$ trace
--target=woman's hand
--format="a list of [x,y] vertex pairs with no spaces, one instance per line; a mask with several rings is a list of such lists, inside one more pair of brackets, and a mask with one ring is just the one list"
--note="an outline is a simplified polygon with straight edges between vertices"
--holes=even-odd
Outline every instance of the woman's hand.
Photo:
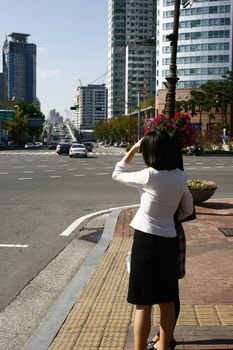
[[141,143],[142,139],[142,137],[138,142],[137,140],[137,144],[136,142],[132,147],[136,149],[137,150],[141,149],[140,148]]
[[142,138],[138,141],[136,142],[126,154],[123,158],[122,161],[127,162],[125,163],[130,163],[132,160],[134,156],[140,148],[140,146]]

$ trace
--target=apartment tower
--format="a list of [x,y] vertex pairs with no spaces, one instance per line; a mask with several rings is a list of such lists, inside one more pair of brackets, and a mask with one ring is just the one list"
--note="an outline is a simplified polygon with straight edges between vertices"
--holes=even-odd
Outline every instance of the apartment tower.
[[137,107],[140,100],[155,95],[156,49],[155,42],[156,28],[156,6],[157,0],[109,0],[108,46],[108,117],[110,118],[130,113],[131,109]]
[[[177,60],[177,76],[180,78],[177,84],[177,88],[196,88],[207,82],[221,80],[223,74],[229,70],[233,70],[233,37],[232,33],[233,29],[233,4],[232,0],[193,0],[192,7],[188,6],[180,10],[179,32]],[[165,36],[172,33],[173,27],[174,5],[174,0],[158,0],[157,17],[157,54],[156,87],[157,90],[165,88],[163,84],[168,71],[170,61],[171,49],[170,43]]]
[[77,101],[75,117],[75,125],[79,130],[84,129],[94,129],[95,125],[102,121],[107,119],[107,90],[105,84],[89,84],[86,86],[79,86],[77,90]]

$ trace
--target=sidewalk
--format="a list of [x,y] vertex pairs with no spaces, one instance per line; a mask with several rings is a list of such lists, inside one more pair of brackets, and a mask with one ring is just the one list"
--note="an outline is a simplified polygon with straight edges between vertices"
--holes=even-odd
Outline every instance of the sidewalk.
[[[233,233],[233,199],[219,199],[209,201],[197,207],[197,220],[185,223],[184,226],[186,234],[187,244],[186,277],[180,281],[181,312],[176,328],[175,337],[178,342],[176,350],[214,350],[233,349],[233,236],[226,237],[218,228],[229,228],[228,233]],[[60,330],[48,348],[50,350],[105,350],[109,349],[118,350],[133,350],[133,306],[126,302],[128,282],[128,274],[126,270],[126,255],[131,246],[133,230],[128,226],[137,208],[129,208],[116,213],[116,225],[112,226],[114,232],[110,242],[106,244],[107,248],[81,292],[76,302]],[[158,329],[159,311],[156,305],[153,314],[151,336]],[[32,350],[47,349],[39,346]]]

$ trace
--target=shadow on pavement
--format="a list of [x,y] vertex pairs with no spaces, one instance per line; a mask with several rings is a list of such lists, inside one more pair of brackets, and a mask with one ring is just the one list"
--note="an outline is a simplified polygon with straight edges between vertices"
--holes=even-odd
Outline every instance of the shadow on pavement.
[[205,208],[220,210],[225,209],[231,209],[233,208],[233,204],[229,203],[217,202],[205,202],[207,203],[202,203],[197,206],[199,206]]

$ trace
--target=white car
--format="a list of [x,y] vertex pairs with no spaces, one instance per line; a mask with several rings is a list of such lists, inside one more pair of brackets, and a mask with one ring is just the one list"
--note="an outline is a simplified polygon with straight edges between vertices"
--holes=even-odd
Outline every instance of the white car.
[[73,143],[69,150],[69,156],[72,157],[81,156],[86,158],[87,156],[87,151],[85,145],[83,144],[74,143],[74,145]]
[[26,149],[34,149],[35,148],[35,144],[30,142],[28,143],[26,143],[24,147]]

